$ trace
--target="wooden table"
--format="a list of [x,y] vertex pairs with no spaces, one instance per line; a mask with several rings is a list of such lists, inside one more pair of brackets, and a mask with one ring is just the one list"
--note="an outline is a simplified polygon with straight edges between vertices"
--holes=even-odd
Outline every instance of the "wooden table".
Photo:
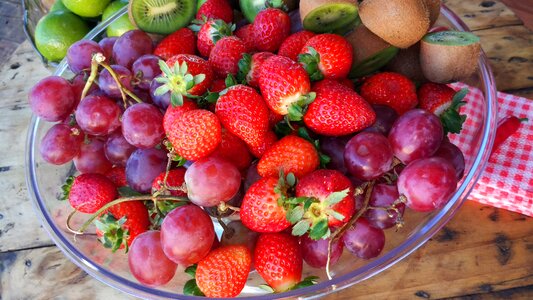
[[[533,299],[533,219],[522,215],[471,202],[467,202],[448,225],[425,245],[404,260],[378,276],[326,297],[328,299],[381,299],[438,298],[457,297],[463,299],[497,299],[502,298]],[[123,299],[129,297],[93,279],[68,260],[54,245],[40,224],[31,205],[24,180],[24,149],[30,113],[26,96],[28,90],[37,80],[49,74],[41,65],[29,44],[25,42],[21,44],[9,60],[4,62],[0,72],[0,141],[0,246],[0,299]],[[485,51],[490,59],[499,89],[533,99],[533,33],[522,26],[522,22],[499,1],[472,1],[450,0],[444,2],[462,17],[465,22],[480,36]]]

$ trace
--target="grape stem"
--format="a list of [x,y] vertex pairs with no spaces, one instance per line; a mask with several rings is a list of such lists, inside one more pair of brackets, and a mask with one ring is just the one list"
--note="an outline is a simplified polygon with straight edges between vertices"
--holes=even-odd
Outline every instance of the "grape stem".
[[85,85],[82,92],[80,101],[85,98],[90,88],[94,82],[98,73],[98,67],[99,65],[95,58],[95,57],[98,53],[93,56],[93,57],[91,61],[91,69],[90,76],[89,76]]

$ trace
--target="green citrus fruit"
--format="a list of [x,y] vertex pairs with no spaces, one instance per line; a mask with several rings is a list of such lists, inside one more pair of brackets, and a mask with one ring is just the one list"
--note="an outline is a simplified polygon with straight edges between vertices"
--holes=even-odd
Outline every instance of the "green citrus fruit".
[[55,2],[50,9],[50,11],[59,11],[57,10],[65,11],[69,11],[64,5],[62,1],[63,0],[56,0]]
[[97,17],[101,15],[111,0],[62,0],[64,5],[71,11],[80,16],[85,17]]
[[[106,30],[107,36],[120,36],[125,32],[138,28],[134,25],[133,25],[129,19],[128,14],[127,13],[116,20],[108,26]],[[102,21],[107,19],[110,17],[121,8],[128,5],[128,0],[118,0],[112,2],[107,6],[102,15]]]
[[49,61],[59,61],[64,58],[69,47],[75,42],[83,38],[88,33],[90,29],[82,19],[74,14],[67,11],[58,10],[49,13],[39,20],[35,30],[35,44],[40,53]]

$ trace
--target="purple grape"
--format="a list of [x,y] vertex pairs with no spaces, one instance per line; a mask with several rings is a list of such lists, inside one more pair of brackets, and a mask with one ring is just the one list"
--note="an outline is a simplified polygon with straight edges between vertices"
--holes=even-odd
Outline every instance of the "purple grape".
[[92,139],[87,139],[87,141],[81,144],[79,155],[74,158],[74,164],[77,170],[81,173],[93,173],[106,174],[112,167],[112,163],[108,161],[105,155],[104,146],[104,142],[96,138],[90,138]]
[[347,173],[344,160],[344,150],[347,143],[353,136],[334,137],[324,136],[320,138],[320,148],[324,154],[330,157],[331,161],[328,163],[327,168],[337,170],[343,173]]
[[[98,83],[101,90],[105,92],[109,97],[120,99],[122,95],[116,81],[112,76],[106,68],[100,72]],[[111,69],[116,73],[120,81],[125,88],[131,91],[132,87],[131,80],[132,82],[132,75],[130,71],[126,68],[120,65],[111,65]]]
[[388,106],[376,104],[372,106],[376,114],[376,119],[373,125],[363,130],[365,132],[375,132],[380,133],[384,135],[388,135],[395,121],[399,117],[395,110]]
[[[373,188],[369,202],[369,206],[374,207],[382,207],[386,208],[391,206],[399,197],[399,194],[396,186],[381,184],[376,184]],[[398,213],[392,210],[388,211],[377,209],[368,209],[365,215],[368,222],[373,226],[382,229],[386,229],[395,226],[398,215]],[[405,204],[400,203],[395,206],[400,213],[400,218],[403,214],[405,209]]]
[[155,90],[162,85],[164,84],[160,83],[158,83],[155,79],[151,81],[150,88],[150,94],[153,101],[155,105],[164,110],[169,106],[171,97],[170,92],[168,92],[162,95],[157,95],[155,94]]
[[379,133],[371,132],[361,132],[352,138],[346,145],[344,152],[344,159],[347,170],[352,175],[363,180],[371,180],[379,177],[390,169],[392,164],[393,156],[389,142],[386,137]]
[[461,150],[456,146],[452,143],[446,140],[447,141],[443,141],[441,145],[437,151],[434,155],[435,157],[439,157],[443,158],[448,161],[451,162],[455,169],[458,181],[463,178],[465,167],[465,159],[463,154]]
[[40,145],[40,153],[44,160],[51,164],[60,165],[64,164],[70,161],[79,154],[81,145],[84,139],[84,135],[79,128],[60,123],[51,127],[47,132],[43,138]]
[[[83,90],[85,87],[87,74],[83,72],[82,72],[78,74],[71,80],[71,85],[75,95],[75,98],[76,102],[74,108],[76,108],[80,101]],[[92,83],[88,91],[86,96],[94,93],[99,89],[97,85],[97,84]]]
[[71,45],[68,50],[66,55],[68,64],[73,73],[79,73],[84,70],[90,70],[92,58],[94,54],[104,52],[101,46],[97,43],[91,40],[80,40]]
[[385,241],[385,236],[383,230],[381,229],[370,226],[369,222],[365,218],[361,218],[356,221],[354,225],[345,231],[342,238],[346,249],[359,258],[368,259],[373,258],[379,255],[383,249]]
[[99,44],[103,51],[103,53],[106,59],[106,62],[109,64],[113,63],[113,56],[112,58],[114,44],[118,38],[119,37],[107,37],[100,40]]
[[105,154],[108,160],[114,164],[120,166],[125,166],[127,161],[130,156],[136,149],[136,147],[128,143],[122,134],[121,130],[118,130],[109,136],[105,144]]
[[[314,240],[308,237],[307,233],[306,235],[300,237],[301,248],[302,250],[302,256],[306,263],[312,267],[317,268],[325,268],[327,263],[328,252],[328,248],[329,240],[325,239]],[[342,240],[339,239],[332,244],[330,262],[330,266],[335,264],[339,259],[342,253],[343,249],[343,245]]]
[[139,80],[139,83],[136,85],[141,89],[146,90],[150,90],[150,85],[153,79],[157,76],[161,74],[161,70],[158,64],[159,57],[150,54],[148,55],[144,55],[139,58],[133,63],[132,68],[132,72],[135,78]]
[[244,184],[244,191],[246,192],[252,184],[262,178],[258,173],[257,168],[257,163],[259,162],[253,162],[248,169],[245,177]]
[[123,66],[127,68],[131,68],[134,61],[143,55],[152,53],[153,45],[152,41],[149,35],[144,32],[140,30],[132,30],[125,33],[117,39],[113,47],[113,58],[116,63]]
[[389,134],[389,141],[395,156],[405,164],[407,164],[417,159],[430,157],[438,150],[443,138],[443,129],[439,118],[433,114],[421,109],[413,109],[399,117],[394,124]]
[[31,109],[34,114],[43,119],[50,122],[62,121],[71,113],[77,103],[76,96],[71,84],[64,78],[57,76],[48,76],[41,80],[33,86],[28,95],[29,104]]
[[164,136],[163,121],[163,114],[153,105],[145,103],[138,103],[127,108],[123,115],[122,122],[122,132],[126,140],[131,144],[139,148],[151,148],[161,142]]
[[135,190],[142,193],[148,193],[151,189],[153,180],[162,172],[166,170],[167,158],[167,153],[163,150],[153,148],[151,149],[138,149],[131,154],[126,164],[126,178],[129,186]]
[[120,127],[120,117],[121,111],[116,102],[104,96],[93,96],[91,95],[84,98],[77,107],[75,115],[77,124],[79,125],[82,130],[89,134],[99,136],[108,135]]

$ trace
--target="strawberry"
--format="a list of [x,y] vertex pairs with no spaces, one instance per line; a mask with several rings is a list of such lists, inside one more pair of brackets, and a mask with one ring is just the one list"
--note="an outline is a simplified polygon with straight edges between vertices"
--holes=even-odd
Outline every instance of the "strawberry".
[[337,79],[347,77],[352,65],[353,49],[350,43],[340,35],[332,34],[319,34],[309,39],[301,50],[298,58],[299,62],[303,64],[311,79],[316,81],[326,78]]
[[207,0],[200,6],[196,15],[196,19],[200,20],[204,18],[211,19],[220,19],[230,24],[233,20],[233,10],[231,6],[227,0]]
[[256,145],[249,145],[249,149],[254,156],[258,158],[261,158],[266,151],[267,150],[278,141],[278,139],[276,135],[273,131],[270,130],[265,133],[264,139],[258,144]]
[[286,211],[284,207],[279,205],[281,194],[276,192],[276,188],[281,188],[277,177],[272,176],[261,178],[250,186],[243,199],[240,210],[240,214],[241,222],[248,228],[257,232],[279,232],[291,226],[286,217]]
[[260,143],[269,127],[268,119],[269,111],[263,99],[259,93],[252,88],[244,85],[236,85],[228,88],[218,99],[216,105],[216,114],[223,126],[229,131],[240,138],[249,145],[256,145]]
[[306,113],[303,119],[307,127],[320,135],[339,136],[351,134],[361,130],[373,124],[376,118],[376,115],[371,106],[360,96],[356,92],[333,80],[325,79],[318,84],[314,86],[316,97],[314,101],[309,105]]
[[241,27],[235,31],[235,36],[239,37],[245,44],[249,51],[256,51],[254,38],[252,32],[252,24],[248,24]]
[[197,103],[185,98],[183,103],[181,106],[175,105],[177,106],[169,105],[165,113],[163,120],[163,126],[166,132],[171,130],[175,123],[179,122],[179,120],[184,112],[196,109],[198,109]]
[[288,57],[296,62],[298,60],[298,56],[303,48],[307,41],[315,35],[315,33],[308,31],[304,30],[293,34],[286,38],[281,45],[278,51],[278,55],[284,56]]
[[261,158],[257,166],[258,173],[263,177],[270,176],[278,176],[281,169],[287,174],[292,173],[298,178],[307,174],[315,170],[319,165],[319,156],[315,147],[312,143],[298,136],[289,135],[284,137],[269,148],[265,152]]
[[105,248],[110,248],[114,251],[120,248],[125,248],[127,253],[128,247],[138,235],[148,230],[150,226],[149,214],[147,209],[143,203],[139,201],[134,201],[130,202],[125,202],[114,205],[109,208],[110,215],[106,214],[99,218],[94,224],[99,232],[100,238],[99,238]]
[[265,60],[274,55],[269,52],[259,52],[252,55],[248,54],[244,54],[242,59],[239,62],[239,72],[237,76],[239,81],[243,81],[245,80],[247,84],[258,89],[259,85],[258,80],[261,67],[262,64]]
[[[322,169],[313,172],[301,178],[296,185],[296,197],[310,198],[310,203],[300,204],[310,207],[304,212],[302,220],[289,220],[296,224],[293,229],[293,235],[304,235],[309,229],[309,238],[316,240],[328,237],[330,233],[328,227],[340,226],[349,221],[355,211],[355,201],[353,188],[350,180],[339,171]],[[297,222],[301,222],[299,226]]]
[[229,74],[237,75],[238,69],[238,62],[242,57],[248,50],[244,42],[240,38],[233,36],[228,37],[224,37],[217,42],[211,52],[209,57],[209,61],[213,69],[218,76],[224,78]]
[[259,85],[261,93],[270,109],[275,112],[281,115],[285,115],[289,114],[289,108],[300,102],[306,102],[310,95],[306,95],[310,92],[310,79],[304,68],[299,64],[292,60],[286,57],[276,55],[270,57],[261,65],[261,69],[259,75]]
[[198,50],[203,57],[209,57],[211,51],[215,44],[223,37],[227,36],[231,36],[235,29],[235,25],[229,24],[219,19],[212,19],[206,21],[200,28],[198,32],[197,46]]
[[284,40],[290,35],[291,29],[291,20],[287,13],[279,9],[273,8],[266,8],[257,14],[252,25],[252,34],[254,41],[255,47],[260,51],[276,52]]
[[251,267],[252,259],[252,255],[249,249],[242,245],[230,245],[223,246],[211,251],[206,257],[199,261],[196,271],[196,282],[199,288],[207,297],[220,298],[226,298],[238,296],[244,287],[246,283]]
[[158,56],[165,60],[167,60],[171,57],[178,54],[189,54],[194,55],[196,51],[195,44],[196,46],[196,37],[194,33],[191,29],[187,28],[182,28],[164,38],[157,46],[154,51],[153,54]]
[[438,116],[439,116],[445,132],[458,133],[462,130],[462,125],[466,119],[466,115],[459,115],[459,108],[466,103],[463,99],[468,92],[468,89],[463,89],[457,92],[455,90],[444,84],[427,82],[421,86],[418,91],[419,107],[433,113]]
[[266,281],[269,286],[277,292],[283,292],[292,288],[301,281],[303,262],[301,250],[297,238],[285,233],[263,233],[258,238],[254,254],[254,259],[255,267],[260,276]]
[[113,166],[105,175],[106,177],[111,180],[111,181],[117,188],[120,187],[126,186],[128,185],[126,179],[125,167],[117,166]]
[[178,114],[177,118],[165,115],[164,124],[164,128],[167,136],[177,154],[185,159],[194,161],[200,158],[205,157],[212,153],[218,146],[221,140],[221,126],[219,121],[215,114],[209,111],[201,109],[194,109]]
[[[193,95],[199,96],[204,94],[211,85],[214,79],[214,75],[213,71],[211,67],[207,61],[199,57],[194,55],[184,54],[180,54],[170,58],[166,63],[170,68],[175,68],[177,63],[181,70],[184,63],[186,64],[186,70],[185,74],[189,74],[194,77],[203,75],[204,80],[198,81],[197,83],[196,79],[192,88],[187,89],[185,88],[188,94]],[[186,84],[188,79],[184,78],[172,78],[179,81],[173,81],[178,87],[180,83],[179,80],[182,79]]]
[[[165,194],[169,194],[173,196],[180,196],[185,197],[188,195],[181,190],[177,190],[176,188],[180,188],[184,183],[184,177],[186,169],[182,167],[177,167],[179,168],[169,170],[166,181],[166,185],[169,189]],[[152,186],[152,193],[153,193],[162,189],[164,185],[163,184],[165,179],[166,170],[153,179]]]
[[365,80],[362,85],[360,91],[361,96],[368,102],[371,104],[379,104],[388,106],[394,109],[400,115],[415,107],[418,103],[415,84],[408,78],[398,73],[390,72],[383,72],[374,75]]
[[252,161],[252,157],[250,153],[246,144],[238,137],[234,135],[224,128],[222,128],[221,142],[219,146],[215,151],[213,155],[221,155],[225,159],[232,163],[241,171],[246,171],[250,165]]
[[104,176],[105,175],[90,173],[85,173],[75,177],[69,177],[62,188],[64,193],[63,198],[68,199],[71,206],[75,209],[81,212],[90,214],[94,213],[103,206],[117,198],[118,194],[117,189],[111,180]]
[[224,79],[216,79],[214,80],[213,80],[212,84],[209,90],[209,91],[214,93],[218,93],[225,89],[226,89],[226,84]]
[[275,125],[283,120],[284,118],[283,116],[274,112],[270,110],[269,119],[269,124],[270,128],[274,128]]
[[338,82],[351,90],[355,90],[355,85],[353,81],[347,78],[340,78],[342,79],[337,79],[337,83]]

